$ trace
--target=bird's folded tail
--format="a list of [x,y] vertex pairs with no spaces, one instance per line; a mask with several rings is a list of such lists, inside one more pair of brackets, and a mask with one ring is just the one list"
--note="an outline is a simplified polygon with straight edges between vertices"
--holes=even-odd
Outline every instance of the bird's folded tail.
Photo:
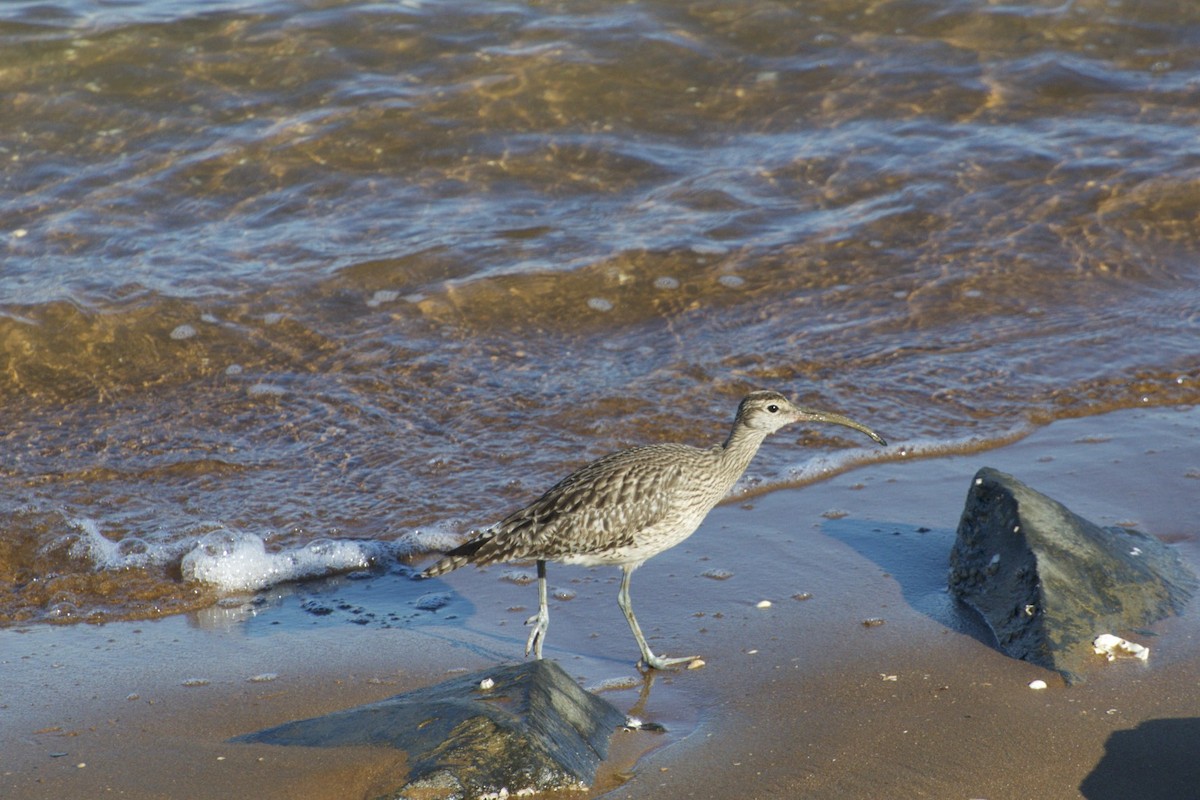
[[430,578],[451,572],[475,560],[475,556],[481,547],[492,538],[491,532],[473,538],[446,553],[442,558],[420,573],[421,578]]
[[425,578],[432,578],[452,571],[470,562],[470,558],[465,556],[454,557],[448,556],[441,559],[420,573],[420,577]]

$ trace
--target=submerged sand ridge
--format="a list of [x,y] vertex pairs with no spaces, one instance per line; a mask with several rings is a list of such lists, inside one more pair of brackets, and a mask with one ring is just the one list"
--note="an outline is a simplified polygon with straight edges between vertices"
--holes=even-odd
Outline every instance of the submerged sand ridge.
[[[707,662],[705,669],[658,675],[645,693],[631,666],[637,654],[615,602],[618,571],[559,568],[547,653],[586,687],[619,686],[601,694],[620,709],[666,725],[668,734],[616,734],[611,760],[627,760],[595,790],[616,797],[856,797],[1103,798],[1102,777],[1138,775],[1137,753],[1156,753],[1176,771],[1142,783],[1151,799],[1191,778],[1178,733],[1200,717],[1198,630],[1193,604],[1145,633],[1151,659],[1101,663],[1085,685],[1068,687],[1052,672],[1002,655],[982,624],[953,603],[946,592],[948,556],[968,482],[984,462],[1046,490],[1100,525],[1131,524],[1167,539],[1189,564],[1200,560],[1189,499],[1195,495],[1200,415],[1195,409],[1156,409],[1059,422],[999,451],[860,468],[796,492],[787,490],[717,508],[692,539],[648,563],[638,575],[646,634],[662,650],[698,652]],[[342,751],[228,744],[229,737],[378,700],[470,670],[515,660],[522,648],[536,587],[511,580],[509,567],[452,573],[441,585],[453,604],[422,615],[420,625],[387,618],[405,603],[387,587],[408,585],[404,575],[299,586],[294,596],[281,589],[266,603],[153,622],[0,631],[1,690],[0,797],[88,797],[110,789],[127,797],[229,797],[231,791],[267,798],[371,797],[382,776],[405,768],[403,754],[385,747]],[[315,615],[300,606],[322,596],[335,613]],[[1028,688],[1037,678],[1049,683],[1043,692]]]

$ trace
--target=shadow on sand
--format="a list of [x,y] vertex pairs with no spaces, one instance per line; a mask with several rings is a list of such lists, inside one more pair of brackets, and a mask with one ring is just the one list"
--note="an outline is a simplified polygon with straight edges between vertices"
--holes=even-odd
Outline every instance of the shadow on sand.
[[1116,731],[1108,737],[1103,758],[1080,785],[1080,791],[1087,800],[1125,800],[1130,797],[1145,800],[1176,800],[1200,796],[1200,718],[1151,719],[1132,729]]
[[930,528],[870,520],[846,518],[824,522],[821,528],[823,533],[845,544],[877,565],[899,584],[903,597],[910,607],[942,625],[969,636],[992,648],[996,647],[996,638],[979,615],[950,596],[947,581],[950,553],[957,531],[941,528]]

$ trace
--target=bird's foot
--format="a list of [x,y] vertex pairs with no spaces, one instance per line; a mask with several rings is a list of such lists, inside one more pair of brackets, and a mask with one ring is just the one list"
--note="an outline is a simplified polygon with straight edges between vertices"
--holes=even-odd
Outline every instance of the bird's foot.
[[638,667],[644,666],[648,669],[662,670],[693,662],[697,660],[698,656],[680,657],[668,657],[656,656],[651,651],[643,654],[642,658],[638,663]]
[[528,619],[524,624],[528,626],[532,625],[534,629],[530,632],[525,650],[525,656],[528,657],[532,651],[538,660],[542,660],[542,647],[549,623],[548,609],[541,608],[538,613]]

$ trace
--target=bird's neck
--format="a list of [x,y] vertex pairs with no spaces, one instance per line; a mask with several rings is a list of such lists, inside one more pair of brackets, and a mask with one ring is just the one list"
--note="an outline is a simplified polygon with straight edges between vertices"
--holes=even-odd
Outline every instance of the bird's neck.
[[752,429],[740,422],[734,425],[727,439],[721,447],[721,460],[726,469],[735,474],[735,481],[748,466],[767,435],[764,431]]

